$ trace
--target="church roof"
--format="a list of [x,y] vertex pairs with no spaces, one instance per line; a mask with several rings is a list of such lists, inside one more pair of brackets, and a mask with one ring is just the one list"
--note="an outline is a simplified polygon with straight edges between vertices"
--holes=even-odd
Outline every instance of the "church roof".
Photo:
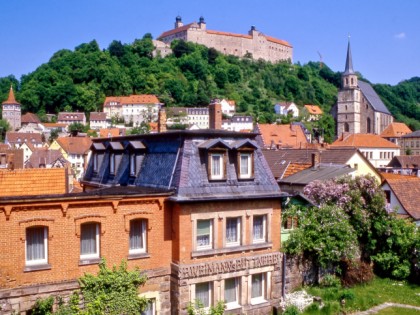
[[376,111],[391,115],[391,114],[376,92],[375,92],[373,88],[369,83],[359,80],[358,85],[362,92],[365,98],[367,99],[374,109]]
[[8,99],[2,103],[3,105],[10,104],[16,105],[20,105],[21,104],[17,102],[14,95],[13,87],[11,85],[10,89]]
[[350,44],[350,40],[348,43],[347,54],[346,61],[345,70],[343,74],[343,75],[354,74],[352,59],[351,49]]

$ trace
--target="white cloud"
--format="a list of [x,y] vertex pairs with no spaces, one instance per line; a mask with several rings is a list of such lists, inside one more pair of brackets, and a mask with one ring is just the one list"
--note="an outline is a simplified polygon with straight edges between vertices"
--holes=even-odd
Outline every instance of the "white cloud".
[[399,39],[405,39],[406,37],[406,36],[405,32],[401,32],[399,33],[394,35],[394,38]]

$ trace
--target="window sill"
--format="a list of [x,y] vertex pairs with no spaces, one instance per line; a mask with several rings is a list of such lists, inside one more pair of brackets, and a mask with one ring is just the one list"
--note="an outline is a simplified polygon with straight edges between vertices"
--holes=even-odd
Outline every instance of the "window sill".
[[49,270],[51,269],[51,265],[49,264],[41,264],[39,265],[35,265],[25,266],[24,271],[25,272],[39,271],[44,270]]
[[257,298],[251,299],[251,305],[255,305],[265,303],[269,302],[268,301],[261,297],[262,298]]
[[228,311],[238,309],[242,307],[242,306],[237,303],[226,303],[226,306],[225,311]]
[[97,264],[102,260],[99,258],[88,258],[84,259],[80,259],[79,262],[79,266],[88,265]]
[[127,258],[129,260],[139,259],[150,258],[150,254],[148,253],[138,253],[134,254],[129,254]]
[[239,252],[242,252],[261,249],[272,248],[273,244],[271,242],[267,243],[260,243],[248,245],[227,247],[219,249],[199,250],[193,251],[191,255],[193,257],[191,258],[209,256],[220,254]]

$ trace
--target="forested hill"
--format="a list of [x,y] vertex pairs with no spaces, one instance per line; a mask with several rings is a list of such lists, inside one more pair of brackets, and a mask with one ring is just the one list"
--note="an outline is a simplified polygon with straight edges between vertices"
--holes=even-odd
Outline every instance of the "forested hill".
[[[86,112],[102,110],[102,105],[106,95],[155,94],[168,106],[194,106],[207,105],[212,98],[226,98],[235,100],[240,112],[252,114],[261,122],[269,122],[274,121],[273,105],[279,101],[293,101],[299,105],[308,104],[318,104],[328,113],[336,100],[337,90],[340,84],[340,72],[334,72],[325,65],[313,62],[304,65],[285,63],[272,64],[267,62],[222,55],[215,50],[191,43],[178,42],[173,45],[173,55],[164,58],[152,56],[153,47],[151,36],[147,34],[142,39],[136,40],[131,44],[124,44],[114,40],[107,49],[101,50],[96,41],[79,45],[75,50],[61,50],[55,53],[48,62],[37,68],[34,72],[23,76],[20,82],[12,76],[0,78],[0,100],[6,100],[11,83],[14,87],[17,100],[23,105],[23,110],[37,113],[41,116],[46,113],[56,113],[65,109]],[[393,86],[387,85],[375,85],[374,87],[397,120],[407,123],[413,129],[420,129],[420,78],[416,77]]]

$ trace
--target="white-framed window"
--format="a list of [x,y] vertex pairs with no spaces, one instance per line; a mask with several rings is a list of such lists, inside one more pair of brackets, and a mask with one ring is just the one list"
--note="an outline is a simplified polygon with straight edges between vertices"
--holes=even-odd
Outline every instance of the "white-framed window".
[[99,241],[100,225],[97,223],[85,223],[80,226],[81,231],[80,242],[80,259],[85,259],[98,258],[100,257],[99,250],[100,246]]
[[155,315],[156,313],[156,300],[154,299],[148,299],[147,301],[147,305],[146,309],[141,312],[141,315]]
[[30,227],[26,229],[26,239],[25,243],[26,259],[26,265],[39,265],[48,263],[48,228],[43,226],[39,226],[37,227]]
[[239,286],[239,278],[230,278],[224,280],[224,300],[226,304],[226,309],[231,309],[239,306],[240,305],[239,300],[239,291],[240,293]]
[[96,174],[98,171],[98,153],[94,153],[93,158],[93,170]]
[[239,153],[239,178],[251,178],[252,176],[252,153]]
[[135,176],[136,174],[136,155],[135,153],[131,153],[130,156],[130,164],[129,162],[130,168],[130,176]]
[[266,274],[262,273],[258,274],[255,274],[251,276],[251,304],[255,304],[264,302],[266,297]]
[[211,306],[211,296],[212,292],[211,287],[211,283],[209,282],[205,282],[203,283],[197,283],[195,286],[195,300],[197,304],[205,308],[207,308]]
[[210,178],[214,180],[223,179],[224,175],[224,157],[222,153],[211,153],[210,156]]
[[267,241],[267,236],[266,219],[266,215],[256,215],[254,216],[253,217],[253,231],[252,229],[253,237],[253,243],[262,243]]
[[146,232],[147,224],[146,220],[142,219],[138,219],[134,220],[130,220],[129,250],[129,254],[133,254],[142,253],[146,252]]
[[196,244],[197,250],[209,249],[213,248],[213,220],[211,219],[206,219],[204,220],[197,220],[196,239]]
[[226,246],[239,246],[241,243],[241,219],[240,217],[228,218],[230,217],[226,218]]

